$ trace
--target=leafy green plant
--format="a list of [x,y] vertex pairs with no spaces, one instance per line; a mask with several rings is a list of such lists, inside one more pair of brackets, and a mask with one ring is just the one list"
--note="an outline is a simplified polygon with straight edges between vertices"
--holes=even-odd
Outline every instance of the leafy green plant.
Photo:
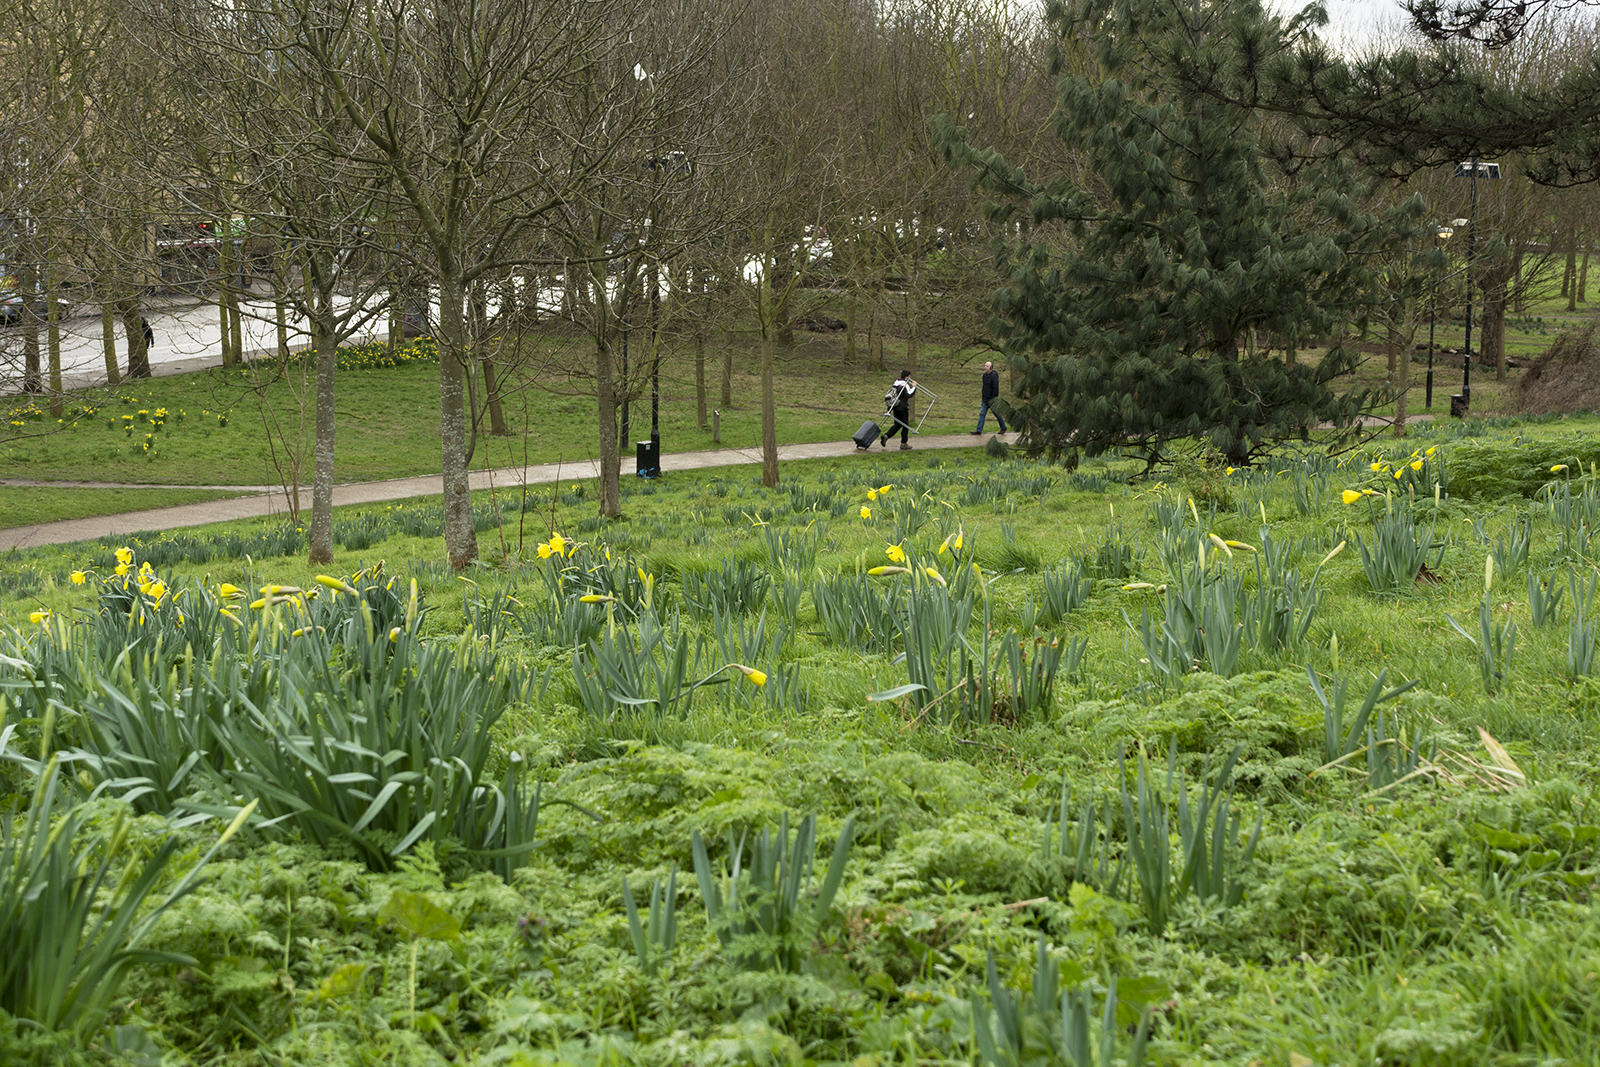
[[1056,625],[1070,613],[1086,603],[1093,589],[1093,579],[1085,576],[1083,564],[1079,561],[1064,561],[1054,567],[1046,569],[1041,575],[1040,602],[1035,608],[1031,593],[1020,616],[1025,620],[1029,620],[1027,628],[1045,628]]
[[1511,662],[1517,634],[1515,620],[1508,615],[1504,624],[1498,628],[1494,627],[1492,615],[1492,598],[1487,590],[1479,607],[1477,636],[1467,632],[1453,616],[1447,613],[1445,617],[1452,627],[1472,644],[1477,654],[1477,662],[1485,693],[1494,694],[1510,679]]
[[1447,544],[1435,536],[1437,513],[1425,523],[1416,516],[1407,498],[1390,497],[1381,510],[1375,510],[1372,516],[1373,528],[1370,542],[1358,532],[1352,536],[1361,555],[1363,567],[1372,590],[1379,593],[1401,592],[1412,588],[1431,558],[1435,570]]
[[698,829],[692,835],[692,851],[697,879],[710,925],[732,961],[743,969],[798,973],[805,959],[809,936],[828,914],[842,879],[854,836],[854,815],[845,819],[815,900],[808,899],[816,845],[816,816],[810,814],[801,819],[791,838],[788,814],[783,815],[776,837],[767,827],[752,841],[750,865],[744,866],[745,841],[728,834],[726,862],[732,865],[719,880],[712,868],[704,841]]
[[1554,574],[1542,580],[1537,573],[1530,570],[1527,580],[1528,586],[1530,615],[1533,625],[1538,628],[1554,623],[1558,616],[1558,610],[1564,588],[1556,584]]
[[[57,821],[59,765],[52,759],[44,765],[26,814],[0,817],[0,944],[8,948],[0,957],[0,1010],[50,1031],[96,1032],[103,1024],[130,968],[145,963],[193,963],[188,957],[141,947],[166,911],[196,888],[201,871],[251,814],[255,804],[246,805],[190,870],[161,895],[157,890],[182,843],[171,836],[150,855],[141,857],[130,841],[127,814],[119,813],[108,830],[87,830],[82,808],[70,808]],[[0,734],[0,749],[5,749],[12,727]]]
[[717,566],[703,572],[685,570],[682,574],[683,601],[700,617],[709,617],[715,613],[725,615],[754,613],[764,606],[772,585],[772,576],[760,564],[744,559],[723,559]]
[[642,918],[626,876],[622,879],[622,892],[631,940],[640,968],[647,974],[655,974],[663,960],[671,958],[674,950],[677,926],[676,910],[677,906],[676,869],[674,865],[664,886],[659,879],[652,879],[647,914]]
[[1128,543],[1120,523],[1113,521],[1106,524],[1102,538],[1091,553],[1086,552],[1078,556],[1079,564],[1088,576],[1100,579],[1125,579],[1133,574],[1136,560],[1133,546]]
[[421,943],[424,939],[440,941],[453,944],[460,939],[461,922],[421,893],[402,890],[393,893],[378,913],[378,921],[389,923],[411,943],[408,986],[410,1026],[416,1028],[416,1004],[417,972]]
[[1141,750],[1134,788],[1130,791],[1124,774],[1121,788],[1129,855],[1138,881],[1141,902],[1152,933],[1162,933],[1177,902],[1191,893],[1201,900],[1229,909],[1242,899],[1243,886],[1237,877],[1239,868],[1249,864],[1259,840],[1262,822],[1260,813],[1249,837],[1241,848],[1239,841],[1243,814],[1232,811],[1234,788],[1232,774],[1240,753],[1237,748],[1223,761],[1214,782],[1209,780],[1209,757],[1202,773],[1199,795],[1191,806],[1183,774],[1176,769],[1176,741],[1169,752],[1166,795],[1177,797],[1179,864],[1174,874],[1171,857],[1171,824],[1169,804],[1152,788],[1144,755]]
[[1323,758],[1325,768],[1341,763],[1360,750],[1361,742],[1372,714],[1379,704],[1392,701],[1418,684],[1416,678],[1386,691],[1387,668],[1380,670],[1362,703],[1351,719],[1346,716],[1347,677],[1338,675],[1334,680],[1333,695],[1330,701],[1314,669],[1308,667],[1306,671],[1313,690],[1323,710],[1324,722]]
[[830,641],[838,646],[857,649],[866,654],[887,655],[892,651],[902,628],[891,592],[855,574],[819,575],[810,584],[816,614]]
[[[1096,996],[1093,983],[1085,980],[1081,969],[1071,964],[1075,986],[1061,992],[1061,966],[1051,957],[1042,934],[1036,949],[1032,990],[1027,994],[1008,989],[1000,981],[992,947],[987,952],[986,981],[990,1004],[986,1006],[976,991],[970,998],[973,1036],[980,1067],[1018,1067],[1033,1060],[1033,1049],[1043,1053],[1044,1062],[1072,1067],[1110,1067],[1117,1062],[1118,1035],[1124,1028],[1121,1017],[1127,1006],[1119,1003],[1116,975],[1111,978],[1106,991],[1097,1034],[1091,1023]],[[1140,1010],[1133,1041],[1124,1063],[1131,1067],[1143,1064],[1150,1026],[1149,1010]]]
[[1069,873],[1073,883],[1086,883],[1109,895],[1120,894],[1125,870],[1123,854],[1112,855],[1112,815],[1108,804],[1103,819],[1092,796],[1085,799],[1075,821],[1068,777],[1064,771],[1058,808],[1053,819],[1047,816],[1040,851],[1041,859],[1059,857],[1069,863]]

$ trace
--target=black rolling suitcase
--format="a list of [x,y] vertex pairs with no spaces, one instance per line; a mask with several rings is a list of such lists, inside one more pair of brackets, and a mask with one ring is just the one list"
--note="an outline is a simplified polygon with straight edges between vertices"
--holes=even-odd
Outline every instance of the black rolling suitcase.
[[874,442],[881,437],[881,430],[876,422],[868,421],[862,425],[852,439],[858,450],[868,450]]

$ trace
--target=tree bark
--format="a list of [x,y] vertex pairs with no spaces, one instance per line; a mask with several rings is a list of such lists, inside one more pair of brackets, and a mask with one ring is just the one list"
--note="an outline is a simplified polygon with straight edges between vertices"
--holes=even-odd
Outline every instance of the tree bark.
[[732,407],[733,347],[731,329],[724,338],[723,357],[721,383],[721,403],[724,408]]
[[1411,358],[1409,352],[1402,352],[1400,331],[1392,314],[1387,321],[1387,342],[1390,353],[1391,361],[1397,363],[1396,387],[1397,391],[1394,437],[1406,437],[1406,423],[1408,411],[1408,394],[1410,383]]
[[56,299],[56,286],[57,276],[51,261],[47,259],[46,263],[44,291],[46,302],[47,347],[50,402],[51,416],[60,420],[64,415],[64,404],[61,355],[60,311]]
[[104,300],[101,305],[102,345],[108,385],[115,386],[120,384],[121,376],[115,340],[115,309],[112,301]]
[[468,427],[465,380],[467,369],[464,334],[465,286],[455,270],[441,263],[439,291],[440,303],[440,390],[442,481],[444,500],[444,540],[449,565],[456,570],[462,570],[478,557],[478,548],[472,513],[468,467]]
[[309,564],[324,564],[332,562],[332,517],[335,451],[335,391],[337,347],[333,333],[324,322],[314,321],[312,325],[315,348],[315,435],[312,498],[312,514],[309,533]]
[[500,384],[497,377],[493,354],[489,353],[486,345],[486,353],[481,359],[485,398],[490,418],[491,434],[495,436],[508,436],[509,432],[504,415]]
[[23,393],[37,394],[43,391],[43,385],[40,356],[38,321],[33,301],[38,278],[37,268],[30,264],[25,264],[19,272],[19,293],[22,299],[19,313],[23,331],[24,366]]
[[152,376],[148,356],[148,349],[143,329],[143,319],[140,302],[136,299],[124,299],[119,305],[128,351],[128,368],[127,377],[131,379],[148,378]]
[[766,336],[761,341],[761,378],[762,400],[761,420],[762,428],[762,477],[763,487],[772,488],[779,484],[779,475],[775,427],[774,364],[774,346],[772,337]]
[[856,339],[856,322],[859,302],[853,291],[847,299],[845,313],[844,361],[848,365],[853,364],[857,358]]
[[1575,227],[1569,231],[1568,252],[1563,279],[1563,295],[1568,297],[1567,310],[1575,312],[1578,299],[1578,278],[1577,251],[1578,233]]

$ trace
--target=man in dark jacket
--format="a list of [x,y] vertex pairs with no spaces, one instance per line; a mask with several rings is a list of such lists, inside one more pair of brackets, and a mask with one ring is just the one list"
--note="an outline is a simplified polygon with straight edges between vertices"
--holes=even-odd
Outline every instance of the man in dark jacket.
[[[981,435],[990,406],[999,396],[999,374],[994,370],[992,361],[985,363],[982,379],[982,389],[980,413],[977,428],[969,433],[973,435]],[[995,414],[1000,427],[999,434],[1004,436],[1007,432],[1007,427],[999,411],[995,410]]]

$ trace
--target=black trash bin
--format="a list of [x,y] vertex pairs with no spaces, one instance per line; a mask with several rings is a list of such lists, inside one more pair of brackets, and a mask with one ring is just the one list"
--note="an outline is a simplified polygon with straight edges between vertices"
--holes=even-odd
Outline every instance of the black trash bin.
[[636,441],[636,476],[653,479],[659,476],[659,445],[651,440]]

